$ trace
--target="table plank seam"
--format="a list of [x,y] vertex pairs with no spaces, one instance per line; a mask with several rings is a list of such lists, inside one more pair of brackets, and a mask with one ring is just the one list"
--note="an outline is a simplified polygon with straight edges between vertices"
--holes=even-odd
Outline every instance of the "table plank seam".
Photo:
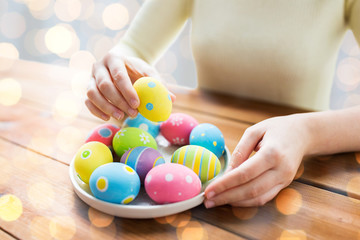
[[20,240],[21,239],[17,237],[13,234],[5,229],[1,226],[0,227],[1,232],[2,231],[6,234],[15,239],[16,239]]
[[57,159],[47,155],[43,154],[42,153],[30,148],[18,143],[8,139],[2,136],[0,136],[0,139],[8,142],[17,146],[28,150],[32,152],[40,155],[55,161],[67,166],[69,166],[69,164],[63,162]]

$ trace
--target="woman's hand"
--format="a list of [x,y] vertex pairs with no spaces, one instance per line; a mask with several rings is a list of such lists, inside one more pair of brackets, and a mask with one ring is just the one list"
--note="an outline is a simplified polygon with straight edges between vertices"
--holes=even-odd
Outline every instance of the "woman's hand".
[[[134,57],[129,57],[121,54],[119,50],[115,47],[100,61],[94,64],[92,71],[92,83],[89,87],[87,93],[86,105],[92,114],[106,121],[110,119],[111,116],[118,120],[122,119],[127,114],[134,118],[137,114],[137,107],[140,105],[138,96],[132,85],[135,81],[141,77],[148,76],[161,79],[157,71],[150,65],[141,59]],[[170,94],[173,100],[174,96]]]
[[[217,179],[208,186],[205,191],[205,206],[208,208],[225,204],[244,207],[249,206],[258,206],[263,205],[275,197],[279,191],[289,185],[292,181],[309,146],[309,133],[306,122],[305,114],[298,114],[281,117],[277,117],[266,120],[248,128],[240,140],[233,153],[230,162],[229,167],[224,175]],[[254,150],[256,153],[250,156]]]

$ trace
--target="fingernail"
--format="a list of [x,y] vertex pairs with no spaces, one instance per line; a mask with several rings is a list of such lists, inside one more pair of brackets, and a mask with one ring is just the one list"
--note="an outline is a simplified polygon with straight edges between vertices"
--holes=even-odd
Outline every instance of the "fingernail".
[[214,191],[212,191],[210,192],[206,195],[207,200],[208,199],[210,199],[215,196],[215,192]]
[[109,120],[109,116],[108,116],[104,114],[102,114],[101,117],[104,121],[108,121]]
[[211,201],[205,201],[205,207],[207,208],[211,208],[215,206],[215,202]]
[[138,107],[138,101],[135,99],[131,99],[130,103],[131,107],[136,108]]
[[128,110],[128,114],[133,117],[134,116],[137,114],[137,111],[131,108]]
[[114,112],[113,115],[114,118],[118,120],[120,120],[122,116],[122,114],[118,112]]

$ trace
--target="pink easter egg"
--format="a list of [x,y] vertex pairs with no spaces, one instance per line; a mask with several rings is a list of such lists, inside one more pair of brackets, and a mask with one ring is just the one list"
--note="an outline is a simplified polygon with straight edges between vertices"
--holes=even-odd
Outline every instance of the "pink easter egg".
[[91,131],[86,140],[85,143],[93,141],[101,142],[102,143],[109,147],[111,150],[112,148],[112,141],[115,134],[120,128],[113,124],[105,123],[107,124],[103,124],[97,127]]
[[170,115],[170,117],[166,121],[161,124],[160,129],[161,133],[171,144],[180,146],[189,144],[189,137],[191,132],[194,127],[198,125],[198,121],[189,115],[182,113],[174,113]]
[[196,196],[200,193],[201,189],[201,182],[199,178],[192,170],[187,167],[180,164],[174,163],[166,163],[157,166],[151,169],[148,173],[145,179],[145,189],[149,197],[157,203],[161,204],[168,203],[172,203],[186,200]]

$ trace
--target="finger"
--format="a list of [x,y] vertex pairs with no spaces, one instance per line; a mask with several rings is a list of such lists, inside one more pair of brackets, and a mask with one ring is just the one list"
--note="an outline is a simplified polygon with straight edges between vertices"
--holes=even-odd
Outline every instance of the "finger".
[[240,140],[232,154],[230,162],[229,167],[227,170],[227,172],[237,167],[246,160],[247,160],[258,144],[261,140],[264,134],[264,131],[260,128],[255,125],[255,126],[251,127],[247,129],[246,130]]
[[277,175],[276,175],[274,170],[270,170],[251,181],[242,185],[239,185],[233,188],[227,190],[219,194],[212,198],[207,199],[205,203],[206,208],[227,204],[230,204],[235,202],[249,200],[254,199],[264,194],[270,190],[270,189],[279,184],[279,180]]
[[118,90],[119,90],[125,99],[127,103],[131,108],[135,109],[139,106],[140,102],[137,93],[133,87],[132,84],[131,80],[128,74],[124,63],[122,59],[116,58],[112,58],[108,60],[107,65],[109,71],[111,75],[113,81]]
[[[103,113],[108,116],[112,116],[116,119],[121,120],[119,119],[123,118],[124,114],[122,111],[117,108],[107,100],[104,97],[100,92],[96,86],[92,87],[91,86],[87,92],[87,96],[92,105],[89,105],[92,110],[96,113],[96,117],[99,112]],[[98,111],[91,107],[95,106],[93,107],[96,107],[99,111]]]
[[100,66],[95,73],[95,78],[97,82],[97,86],[101,94],[109,101],[115,106],[122,111],[125,112],[132,117],[135,117],[137,114],[137,110],[134,109],[129,106],[127,102],[114,84],[111,80],[108,71],[105,67]]
[[220,193],[232,188],[236,186],[244,184],[259,176],[263,173],[269,169],[273,167],[272,161],[265,159],[267,155],[260,151],[259,152],[240,165],[240,166],[225,174],[219,178],[217,178],[212,182],[209,185],[205,190],[205,196],[208,198],[212,198]]
[[280,184],[274,187],[267,192],[262,195],[252,199],[250,199],[239,201],[230,204],[233,206],[236,207],[244,207],[261,206],[265,205],[265,204],[273,199],[285,186],[284,186]]
[[100,118],[105,121],[108,121],[110,117],[106,114],[103,112],[98,108],[88,99],[86,99],[85,102],[85,104],[91,113],[96,116]]

